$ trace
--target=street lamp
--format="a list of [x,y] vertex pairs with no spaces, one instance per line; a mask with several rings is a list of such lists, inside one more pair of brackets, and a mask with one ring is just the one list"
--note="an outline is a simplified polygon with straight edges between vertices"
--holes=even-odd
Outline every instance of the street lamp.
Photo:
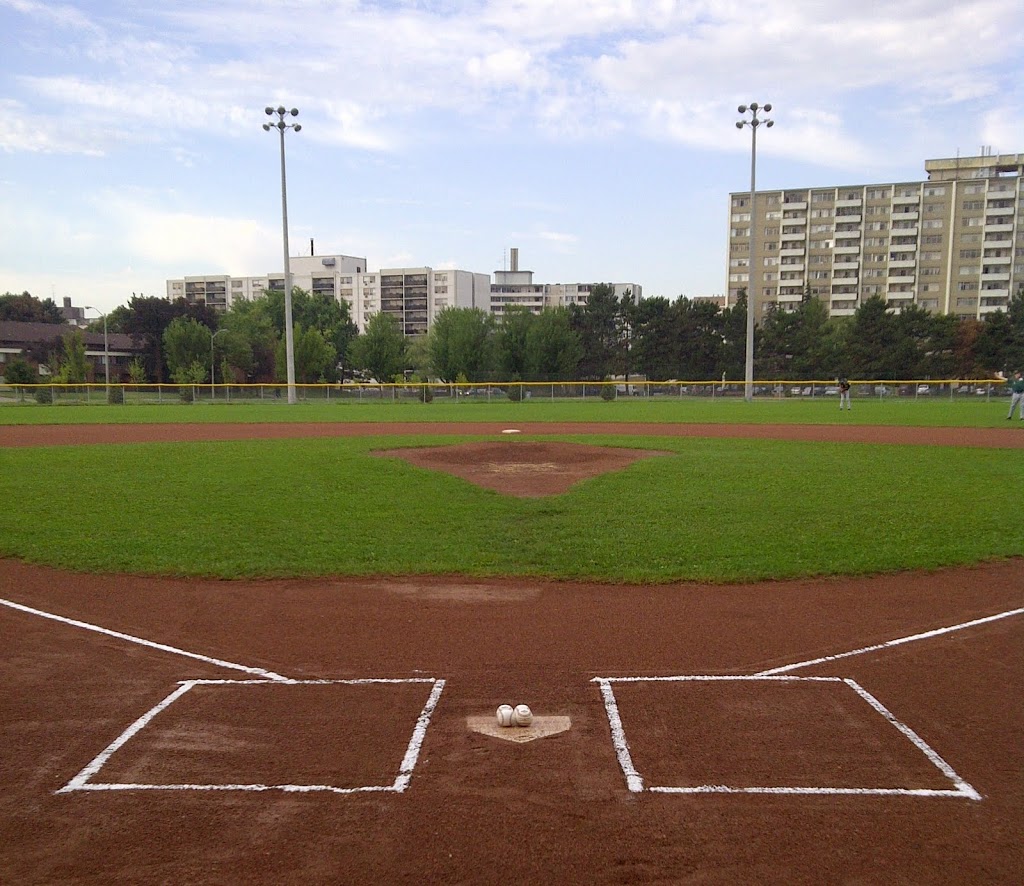
[[762,107],[756,102],[749,105],[740,105],[737,112],[745,115],[749,109],[752,119],[736,121],[737,130],[750,125],[752,137],[751,161],[750,210],[750,237],[748,269],[745,380],[744,396],[746,401],[751,401],[753,397],[753,368],[756,289],[754,283],[756,213],[755,209],[756,191],[756,138],[757,128],[763,124],[770,128],[774,125],[772,119],[758,119],[758,111],[763,110],[766,114],[772,110],[772,105],[768,102]]
[[281,178],[285,288],[285,324],[286,358],[288,393],[288,404],[296,404],[293,330],[292,323],[292,292],[288,237],[285,155],[285,131],[290,128],[297,132],[301,131],[301,125],[297,123],[286,123],[285,118],[289,115],[293,117],[298,115],[298,109],[292,108],[289,112],[283,105],[276,108],[267,106],[264,112],[269,116],[276,114],[279,118],[277,122],[263,123],[264,131],[278,130],[280,138]]
[[211,329],[211,399],[215,399],[215,360],[214,343],[216,336],[229,330],[221,329],[214,332]]
[[85,306],[83,310],[93,310],[100,314],[103,320],[104,340],[104,356],[105,384],[109,395],[110,376],[109,373],[109,354],[107,324],[107,315],[99,309],[93,306]]

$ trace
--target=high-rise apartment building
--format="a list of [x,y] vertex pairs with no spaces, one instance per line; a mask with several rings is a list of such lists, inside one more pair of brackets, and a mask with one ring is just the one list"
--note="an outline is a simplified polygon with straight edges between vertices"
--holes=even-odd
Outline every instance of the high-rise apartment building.
[[[867,297],[882,296],[894,311],[915,304],[926,310],[976,318],[1006,307],[1009,299],[1024,283],[1024,153],[926,160],[927,181],[828,186],[757,192],[752,214],[749,191],[730,194],[727,302],[733,305],[742,289],[755,292],[755,311],[759,318],[770,304],[792,309],[807,293],[828,303],[831,316],[850,316]],[[755,252],[750,251],[752,224]]]
[[[583,305],[588,301],[590,294],[596,283],[550,284],[535,283],[533,279],[534,271],[520,270],[518,249],[513,247],[510,251],[510,269],[493,272],[494,281],[490,287],[490,312],[500,318],[507,309],[515,306],[524,307],[536,314],[549,307],[567,307],[574,304]],[[638,300],[642,297],[642,287],[638,284],[615,283],[611,284],[618,298],[629,292]]]
[[[425,332],[436,313],[448,306],[489,308],[490,276],[456,269],[435,270],[429,267],[386,269],[368,273],[366,258],[342,255],[322,256],[292,256],[289,261],[293,286],[315,294],[327,294],[348,304],[352,320],[362,332],[373,313],[384,312],[395,317],[406,334],[413,335]],[[238,299],[251,299],[269,291],[284,289],[284,273],[278,272],[259,276],[235,277],[227,275],[191,276],[166,282],[167,299],[185,298],[189,302],[205,301],[208,306],[225,311]]]

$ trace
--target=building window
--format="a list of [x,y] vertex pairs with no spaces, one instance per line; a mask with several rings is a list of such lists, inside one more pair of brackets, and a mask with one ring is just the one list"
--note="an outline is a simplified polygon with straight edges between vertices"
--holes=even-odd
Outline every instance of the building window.
[[940,219],[930,219],[924,221],[922,227],[928,229],[937,229],[943,227],[943,221]]

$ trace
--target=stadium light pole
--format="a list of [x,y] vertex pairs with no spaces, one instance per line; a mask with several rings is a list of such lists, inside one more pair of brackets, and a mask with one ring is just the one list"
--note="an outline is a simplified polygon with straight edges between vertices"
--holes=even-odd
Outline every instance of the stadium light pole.
[[756,191],[756,140],[757,128],[762,124],[770,128],[774,125],[772,120],[758,118],[758,111],[763,110],[766,114],[772,110],[772,105],[768,102],[762,107],[756,102],[749,105],[740,105],[737,112],[744,115],[749,111],[752,119],[744,119],[736,122],[737,130],[750,125],[752,138],[751,149],[750,222],[750,237],[748,267],[747,306],[744,398],[749,402],[753,400],[753,368],[756,289],[754,285],[756,213],[755,209]]
[[215,357],[214,344],[216,336],[228,330],[224,329],[220,329],[215,332],[211,330],[211,399],[215,399]]
[[294,353],[291,280],[288,233],[285,151],[285,131],[292,128],[295,132],[301,131],[301,124],[285,122],[286,116],[298,116],[298,109],[292,108],[289,112],[283,105],[276,108],[267,106],[264,112],[269,116],[278,115],[278,122],[264,123],[263,127],[265,131],[277,130],[280,137],[280,148],[283,242],[284,260],[286,364],[287,370],[288,404],[296,404]]
[[93,306],[85,306],[83,310],[93,310],[100,314],[103,320],[104,340],[104,356],[105,384],[109,395],[110,376],[109,375],[109,350],[108,343],[107,314]]

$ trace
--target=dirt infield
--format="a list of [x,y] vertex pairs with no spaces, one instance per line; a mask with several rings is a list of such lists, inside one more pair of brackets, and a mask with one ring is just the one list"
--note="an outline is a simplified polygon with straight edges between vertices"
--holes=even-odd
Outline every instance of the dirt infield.
[[[0,883],[195,883],[738,883],[1017,883],[1024,877],[1024,575],[1019,560],[933,573],[727,586],[688,584],[642,587],[539,581],[442,578],[230,582],[71,574],[0,559]],[[6,445],[152,439],[235,439],[224,434],[303,436],[295,425],[0,428]],[[528,743],[507,742],[469,729],[469,722],[503,703],[528,702],[538,716],[569,717],[569,730]],[[947,430],[844,428],[889,441],[918,430],[939,444]],[[305,433],[394,433],[393,426],[316,426]],[[556,464],[551,450],[514,464]],[[536,433],[585,433],[544,424]],[[526,469],[491,474],[551,476]],[[603,433],[639,433],[616,424]],[[492,451],[480,463],[499,464]]]

